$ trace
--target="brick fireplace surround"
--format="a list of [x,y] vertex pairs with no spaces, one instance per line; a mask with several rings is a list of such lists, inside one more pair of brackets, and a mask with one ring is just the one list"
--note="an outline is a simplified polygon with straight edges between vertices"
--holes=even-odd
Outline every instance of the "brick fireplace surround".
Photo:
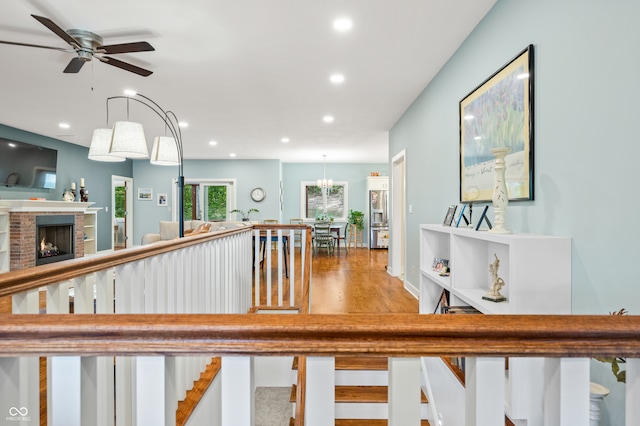
[[9,230],[10,242],[9,246],[10,256],[10,272],[36,266],[35,242],[36,238],[36,216],[49,215],[74,215],[75,231],[74,253],[76,258],[84,256],[84,210],[94,203],[65,202],[30,200],[0,200],[0,206],[9,207]]

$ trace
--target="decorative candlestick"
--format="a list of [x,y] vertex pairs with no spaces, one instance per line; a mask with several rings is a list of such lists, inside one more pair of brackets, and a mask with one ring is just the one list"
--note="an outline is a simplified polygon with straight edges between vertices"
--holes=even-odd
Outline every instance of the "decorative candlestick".
[[80,201],[83,202],[88,202],[88,191],[89,190],[85,189],[84,182],[84,178],[81,178],[80,183]]
[[76,184],[75,182],[71,182],[70,192],[73,194],[73,201],[77,200],[76,199]]
[[508,204],[508,196],[505,177],[506,165],[505,158],[510,149],[511,148],[495,148],[490,149],[496,158],[494,170],[495,170],[495,184],[492,199],[495,216],[495,226],[487,232],[503,234],[512,233],[512,231],[506,228],[506,212]]

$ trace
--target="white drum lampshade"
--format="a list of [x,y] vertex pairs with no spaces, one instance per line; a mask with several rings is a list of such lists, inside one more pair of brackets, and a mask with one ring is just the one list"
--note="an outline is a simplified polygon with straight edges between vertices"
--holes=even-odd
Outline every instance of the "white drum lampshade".
[[127,160],[123,157],[109,154],[109,149],[111,144],[112,134],[112,130],[107,128],[99,128],[94,130],[92,137],[88,158],[95,161],[108,162],[121,162]]
[[126,121],[114,122],[110,149],[109,152],[110,154],[128,158],[140,159],[149,157],[146,141],[144,134],[143,127],[140,123]]
[[150,163],[155,165],[172,166],[176,166],[180,164],[177,146],[175,139],[171,137],[162,136],[160,137],[156,137],[152,148]]

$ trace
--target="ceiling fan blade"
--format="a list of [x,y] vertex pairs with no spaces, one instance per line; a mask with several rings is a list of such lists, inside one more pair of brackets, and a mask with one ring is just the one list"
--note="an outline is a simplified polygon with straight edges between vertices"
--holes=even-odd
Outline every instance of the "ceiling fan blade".
[[142,42],[136,42],[119,44],[100,46],[97,47],[96,50],[103,50],[107,54],[115,54],[136,52],[153,51],[155,50],[148,42],[144,41]]
[[109,57],[100,57],[99,60],[108,64],[125,70],[146,77],[152,74],[152,71],[147,70],[137,66]]
[[79,42],[75,39],[51,20],[48,18],[35,15],[30,15],[37,20],[69,44],[73,46],[79,46]]
[[42,48],[61,51],[71,53],[75,53],[75,51],[73,50],[57,47],[48,46],[17,42],[7,41],[0,40],[0,44],[14,45],[21,46],[40,48]]
[[75,57],[69,63],[63,72],[66,73],[77,73],[79,72],[86,61],[79,59],[81,58]]

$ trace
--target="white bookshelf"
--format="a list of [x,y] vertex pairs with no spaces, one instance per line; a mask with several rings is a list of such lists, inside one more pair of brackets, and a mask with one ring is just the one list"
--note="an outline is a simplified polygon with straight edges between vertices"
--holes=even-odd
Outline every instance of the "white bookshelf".
[[101,208],[87,208],[84,214],[84,254],[88,255],[97,254],[97,213]]
[[[450,305],[466,305],[474,307],[484,314],[512,315],[517,314],[571,314],[571,238],[528,234],[495,234],[471,229],[429,225],[420,225],[420,313],[429,314],[434,313],[443,289],[450,291]],[[543,390],[544,364],[542,358],[510,358],[509,370],[505,372],[505,411],[513,419],[527,419],[532,422],[539,414],[539,403]],[[465,390],[452,372],[435,365],[445,364],[441,360],[431,359],[426,363],[428,376],[434,391],[435,407],[444,406],[442,416],[447,424],[460,424],[462,413],[446,404],[438,405],[438,401],[451,397],[453,392],[460,398],[464,398]],[[494,252],[500,260],[498,275],[507,283],[500,291],[508,300],[497,303],[481,299],[490,290],[491,278],[488,266],[495,261]],[[449,259],[450,276],[444,277],[431,270],[435,257]],[[440,393],[435,389],[447,389]]]
[[9,213],[8,209],[0,209],[0,273],[9,272],[10,268],[9,238]]
[[[426,313],[430,304],[434,310],[443,287],[461,304],[471,305],[486,314],[571,314],[571,242],[569,238],[529,234],[496,234],[464,228],[447,227],[440,225],[420,225],[420,253],[421,290],[425,291],[425,299],[420,302]],[[489,266],[494,260],[494,253],[500,260],[498,274],[507,284],[500,290],[508,301],[497,303],[481,299],[489,290],[491,281]],[[450,277],[442,277],[431,270],[434,257],[449,259]]]

